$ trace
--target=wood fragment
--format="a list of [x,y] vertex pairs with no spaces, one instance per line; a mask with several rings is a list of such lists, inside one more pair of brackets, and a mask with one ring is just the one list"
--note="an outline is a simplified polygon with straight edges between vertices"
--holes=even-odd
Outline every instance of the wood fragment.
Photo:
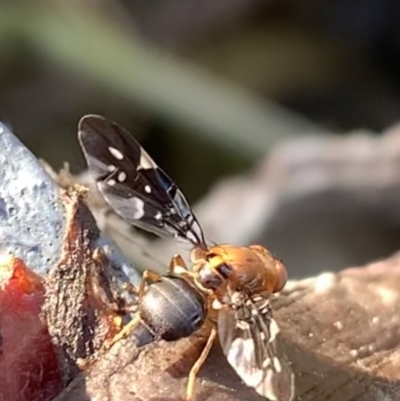
[[60,261],[52,269],[46,278],[46,293],[44,310],[52,340],[56,348],[61,369],[64,383],[69,383],[81,370],[79,362],[84,363],[95,355],[106,339],[113,336],[119,328],[112,324],[123,309],[120,304],[119,291],[112,279],[111,271],[107,265],[107,258],[95,257],[100,252],[94,245],[100,234],[93,218],[89,211],[82,201],[82,194],[79,188],[74,187],[68,190],[62,190],[62,197],[66,211],[67,225],[63,251]]

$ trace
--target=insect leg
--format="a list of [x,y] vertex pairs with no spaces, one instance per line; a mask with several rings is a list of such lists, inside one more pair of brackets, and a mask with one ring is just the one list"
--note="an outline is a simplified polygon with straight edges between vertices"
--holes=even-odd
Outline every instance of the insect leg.
[[195,277],[196,275],[197,274],[192,271],[188,270],[188,268],[185,262],[181,256],[181,255],[177,254],[173,256],[169,265],[168,272],[169,275],[178,276],[191,282],[195,281]]
[[140,299],[143,296],[146,289],[146,285],[147,281],[155,282],[161,278],[161,275],[153,271],[149,270],[145,270],[142,275],[141,282],[137,294]]
[[[111,348],[115,343],[126,337],[128,337],[133,328],[136,326],[139,317],[137,316],[128,322],[111,340],[106,343],[104,347],[107,349]],[[144,270],[139,288],[135,291],[139,299],[143,296],[146,290],[146,285],[147,281],[155,282],[161,277],[159,274],[150,270]]]
[[124,285],[124,289],[134,294],[138,297],[142,297],[146,289],[146,282],[148,281],[155,282],[162,276],[157,273],[153,271],[149,270],[145,270],[142,275],[141,280],[139,287],[136,286],[130,283],[125,283]]
[[173,275],[177,272],[175,271],[181,269],[185,270],[188,270],[185,262],[180,254],[176,254],[172,257],[168,270],[168,274]]
[[186,395],[186,401],[193,401],[194,391],[194,386],[196,378],[198,373],[208,356],[217,335],[217,330],[215,325],[212,329],[207,341],[199,357],[195,363],[192,367],[190,371],[188,381]]

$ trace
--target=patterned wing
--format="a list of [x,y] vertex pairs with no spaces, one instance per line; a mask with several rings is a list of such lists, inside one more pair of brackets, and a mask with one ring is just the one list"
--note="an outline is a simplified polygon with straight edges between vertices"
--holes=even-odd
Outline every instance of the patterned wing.
[[163,170],[158,166],[141,146],[128,132],[118,125],[100,116],[92,115],[87,115],[80,120],[78,138],[89,169],[97,184],[98,189],[110,206],[124,219],[131,224],[162,236],[173,236],[190,242],[196,245],[205,246],[204,236],[201,228],[188,203],[183,194]]
[[229,363],[245,383],[260,395],[272,401],[291,401],[294,396],[294,376],[292,370],[282,352],[278,348],[277,337],[279,329],[273,317],[268,299],[257,296],[250,299],[242,294],[238,294],[238,299],[233,308],[222,309],[219,314],[218,329],[221,345]]

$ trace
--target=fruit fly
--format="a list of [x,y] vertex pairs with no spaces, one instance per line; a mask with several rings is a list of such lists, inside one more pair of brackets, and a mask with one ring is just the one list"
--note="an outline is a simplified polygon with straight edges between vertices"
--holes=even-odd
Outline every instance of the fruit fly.
[[[160,337],[170,342],[190,335],[208,321],[212,322],[211,332],[203,351],[190,372],[186,399],[192,399],[196,374],[207,357],[213,343],[218,335],[224,353],[229,363],[244,382],[262,396],[274,401],[291,401],[294,395],[294,376],[286,359],[277,347],[278,326],[273,318],[269,299],[271,294],[280,291],[285,285],[287,278],[285,266],[265,248],[258,245],[246,247],[227,244],[208,245],[202,230],[183,193],[131,135],[125,129],[101,116],[87,115],[80,120],[78,137],[90,171],[101,194],[114,211],[131,224],[164,237],[169,236],[188,242],[193,246],[190,256],[192,269],[188,269],[180,255],[175,255],[172,259],[167,274],[162,276],[150,271],[145,271],[138,293],[138,315],[125,327],[133,330],[138,346]],[[216,315],[216,322],[210,317]],[[153,283],[147,288],[146,282]]]

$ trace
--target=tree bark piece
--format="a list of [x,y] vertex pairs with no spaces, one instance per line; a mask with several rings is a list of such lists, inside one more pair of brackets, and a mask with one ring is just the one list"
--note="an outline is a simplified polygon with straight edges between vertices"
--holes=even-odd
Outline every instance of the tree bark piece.
[[100,350],[105,340],[115,335],[119,329],[118,325],[114,324],[123,313],[124,304],[119,287],[113,278],[113,271],[109,260],[100,248],[96,246],[100,233],[94,219],[86,205],[82,201],[85,192],[80,192],[79,188],[72,188],[68,191],[62,191],[61,195],[64,204],[67,223],[63,249],[60,260],[51,270],[45,279],[45,299],[44,310],[50,334],[57,352],[64,383],[69,383],[80,371],[79,361],[83,362],[95,356],[96,352]]

